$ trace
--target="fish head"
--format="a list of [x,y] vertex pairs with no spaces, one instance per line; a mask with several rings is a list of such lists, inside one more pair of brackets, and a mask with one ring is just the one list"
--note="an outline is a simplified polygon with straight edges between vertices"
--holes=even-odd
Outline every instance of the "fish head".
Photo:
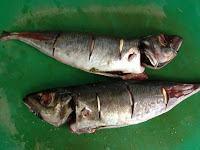
[[63,124],[68,121],[73,110],[72,106],[73,106],[72,102],[71,101],[72,97],[70,96],[69,92],[65,91],[55,90],[50,90],[48,91],[40,92],[27,95],[23,100],[25,104],[29,109],[29,110],[42,120],[47,122],[55,126],[59,126]]
[[182,43],[182,39],[180,36],[174,35],[165,35],[162,34],[154,36],[149,36],[145,38],[142,39],[139,44],[139,48],[141,53],[141,63],[145,66],[152,69],[159,69],[163,67],[167,64],[175,57],[176,57],[180,47]]

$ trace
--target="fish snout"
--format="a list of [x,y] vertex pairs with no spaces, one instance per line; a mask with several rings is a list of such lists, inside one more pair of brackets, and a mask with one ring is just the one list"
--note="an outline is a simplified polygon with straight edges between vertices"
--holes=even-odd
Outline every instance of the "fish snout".
[[168,43],[170,43],[171,48],[177,53],[178,52],[183,40],[183,38],[179,36],[175,35],[164,35],[165,39]]
[[29,94],[31,95],[27,95],[23,100],[24,104],[28,107],[29,111],[33,113],[37,116],[42,119],[40,113],[43,108],[44,110],[44,106],[41,105],[39,99],[38,99],[36,94]]

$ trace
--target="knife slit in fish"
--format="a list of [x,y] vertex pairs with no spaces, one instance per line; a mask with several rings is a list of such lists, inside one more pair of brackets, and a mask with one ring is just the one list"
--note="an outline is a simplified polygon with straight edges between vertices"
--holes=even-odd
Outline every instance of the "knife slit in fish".
[[95,42],[95,38],[93,37],[92,37],[90,45],[89,54],[89,60],[90,60],[94,47]]
[[170,99],[172,98],[173,100],[173,98],[177,99],[181,97],[181,96],[185,96],[191,93],[198,88],[196,85],[186,84],[181,84],[183,85],[179,84],[181,85],[176,85],[169,87],[162,87],[162,93],[163,93],[166,106],[166,108],[168,104]]
[[129,95],[129,98],[131,106],[131,119],[133,117],[134,109],[134,98],[133,94],[130,89],[128,85],[126,83],[126,87]]
[[56,43],[58,38],[61,36],[61,33],[58,33],[55,38],[53,45],[53,51],[52,56],[54,56],[55,48],[57,43]]
[[124,40],[122,38],[119,43],[119,57],[121,61],[122,56],[122,52]]
[[166,90],[163,88],[162,87],[162,92],[163,94],[166,107],[167,107],[168,101],[169,100],[168,97]]
[[98,111],[98,116],[100,120],[102,119],[101,116],[101,109],[99,96],[96,94],[97,107]]

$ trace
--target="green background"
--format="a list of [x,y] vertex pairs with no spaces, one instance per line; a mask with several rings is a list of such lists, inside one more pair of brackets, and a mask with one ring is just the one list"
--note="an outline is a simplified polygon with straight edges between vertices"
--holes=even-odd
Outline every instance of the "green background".
[[[120,80],[107,77],[87,73],[63,64],[43,54],[30,46],[18,41],[8,41],[3,43],[0,42],[0,149],[80,149],[84,150],[97,149],[113,150],[124,149],[200,149],[200,94],[196,94],[180,104],[168,113],[143,123],[122,128],[99,130],[94,134],[86,134],[78,135],[70,133],[66,125],[64,125],[58,128],[43,122],[31,113],[27,109],[22,100],[25,95],[32,92],[50,88],[84,84],[103,81]],[[165,67],[159,70],[155,70],[145,69],[148,75],[150,80],[166,80],[184,82],[188,83],[193,82],[200,82],[199,60],[200,54],[199,46],[200,20],[200,0],[151,0],[147,1],[143,0],[117,0],[113,1],[105,0],[50,0],[46,1],[36,0],[0,0],[0,31],[5,30],[10,32],[17,31],[76,31],[91,32],[119,36],[130,37],[143,36],[160,33],[171,34],[176,34],[182,36],[184,40],[177,57]]]

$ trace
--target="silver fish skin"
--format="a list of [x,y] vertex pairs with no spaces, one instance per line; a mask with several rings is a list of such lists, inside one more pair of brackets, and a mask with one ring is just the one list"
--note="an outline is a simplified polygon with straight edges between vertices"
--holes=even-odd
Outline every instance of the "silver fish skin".
[[26,32],[18,33],[20,32],[9,33],[4,31],[1,36],[1,41],[11,40],[9,39],[19,40],[28,44],[36,48],[45,54],[63,63],[71,66],[85,71],[103,75],[107,76],[120,77],[124,79],[135,79],[142,80],[147,79],[147,75],[144,72],[145,66],[154,69],[160,69],[172,60],[177,54],[182,42],[182,38],[180,36],[172,35],[165,35],[161,34],[159,35],[151,36],[140,38],[126,38],[112,37],[100,35],[95,35],[91,34],[70,32],[62,33],[30,33]]
[[167,112],[181,102],[195,93],[199,92],[200,88],[200,84],[185,84],[170,82],[150,82],[127,80],[129,81],[121,81],[109,83],[101,83],[77,86],[62,88],[52,89],[27,95],[24,99],[24,102],[29,109],[33,113],[43,120],[55,126],[59,126],[65,123],[69,122],[68,126],[71,132],[79,134],[84,133],[94,133],[97,129],[122,127],[135,124],[141,123]]

